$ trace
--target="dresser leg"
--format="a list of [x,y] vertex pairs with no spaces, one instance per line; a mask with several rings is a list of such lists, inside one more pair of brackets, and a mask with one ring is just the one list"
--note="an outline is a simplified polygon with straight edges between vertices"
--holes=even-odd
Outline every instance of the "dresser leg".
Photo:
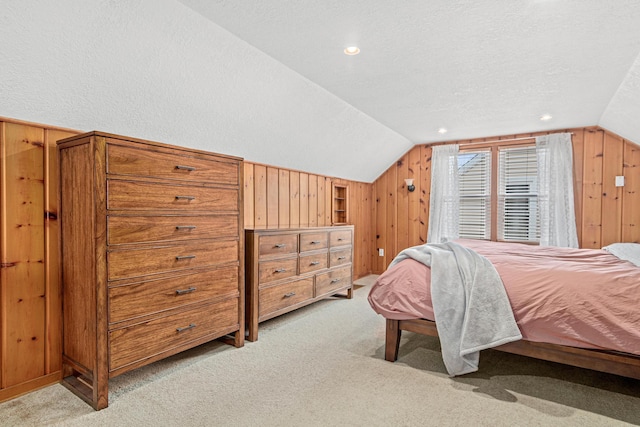
[[239,329],[241,330],[235,332],[234,342],[233,345],[237,348],[243,347],[244,346],[245,334],[244,328]]
[[251,342],[254,342],[258,340],[258,334],[257,327],[255,328],[249,327],[248,329],[248,333],[246,339]]

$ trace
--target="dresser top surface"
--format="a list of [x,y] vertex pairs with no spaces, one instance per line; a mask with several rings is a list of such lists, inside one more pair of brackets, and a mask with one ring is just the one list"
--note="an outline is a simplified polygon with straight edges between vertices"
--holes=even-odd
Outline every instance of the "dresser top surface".
[[245,233],[264,234],[286,234],[309,233],[327,231],[339,231],[354,230],[354,225],[345,225],[326,226],[314,227],[292,228],[278,228],[280,229],[273,228],[245,229]]
[[57,141],[57,146],[71,144],[76,141],[92,137],[100,137],[125,141],[154,146],[175,149],[187,150],[198,153],[210,155],[214,155],[237,161],[243,161],[243,158],[235,156],[223,154],[191,148],[187,146],[174,145],[132,137],[113,134],[100,131],[91,131]]

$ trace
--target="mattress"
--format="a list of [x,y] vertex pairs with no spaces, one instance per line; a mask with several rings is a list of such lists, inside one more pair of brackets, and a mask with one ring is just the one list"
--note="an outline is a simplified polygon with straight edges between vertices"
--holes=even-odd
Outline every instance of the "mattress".
[[[550,247],[460,239],[455,242],[475,251],[491,261],[503,281],[517,324],[525,340],[594,349],[612,350],[640,355],[640,268],[604,250]],[[434,320],[430,289],[431,276],[429,268],[409,258],[391,267],[380,276],[370,290],[369,302],[375,311],[388,319],[402,320],[422,318]]]

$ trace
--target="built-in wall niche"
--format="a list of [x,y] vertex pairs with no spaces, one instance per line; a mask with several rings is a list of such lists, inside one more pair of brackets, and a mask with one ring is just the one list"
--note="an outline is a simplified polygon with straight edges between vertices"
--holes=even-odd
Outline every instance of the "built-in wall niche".
[[347,224],[349,219],[348,210],[348,185],[344,185],[333,183],[332,188],[332,224],[334,225]]

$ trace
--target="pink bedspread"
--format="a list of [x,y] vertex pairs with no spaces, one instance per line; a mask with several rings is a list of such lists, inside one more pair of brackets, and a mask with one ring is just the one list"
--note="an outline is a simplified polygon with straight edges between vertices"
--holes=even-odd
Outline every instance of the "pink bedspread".
[[[481,254],[492,262],[502,279],[518,325],[525,340],[588,348],[613,350],[640,355],[640,268],[627,261],[622,261],[605,250],[573,249],[459,239],[457,242]],[[405,260],[394,266],[381,275],[370,291],[369,301],[374,310],[386,318],[399,320],[421,318],[434,319],[430,293],[430,269],[415,260]]]

